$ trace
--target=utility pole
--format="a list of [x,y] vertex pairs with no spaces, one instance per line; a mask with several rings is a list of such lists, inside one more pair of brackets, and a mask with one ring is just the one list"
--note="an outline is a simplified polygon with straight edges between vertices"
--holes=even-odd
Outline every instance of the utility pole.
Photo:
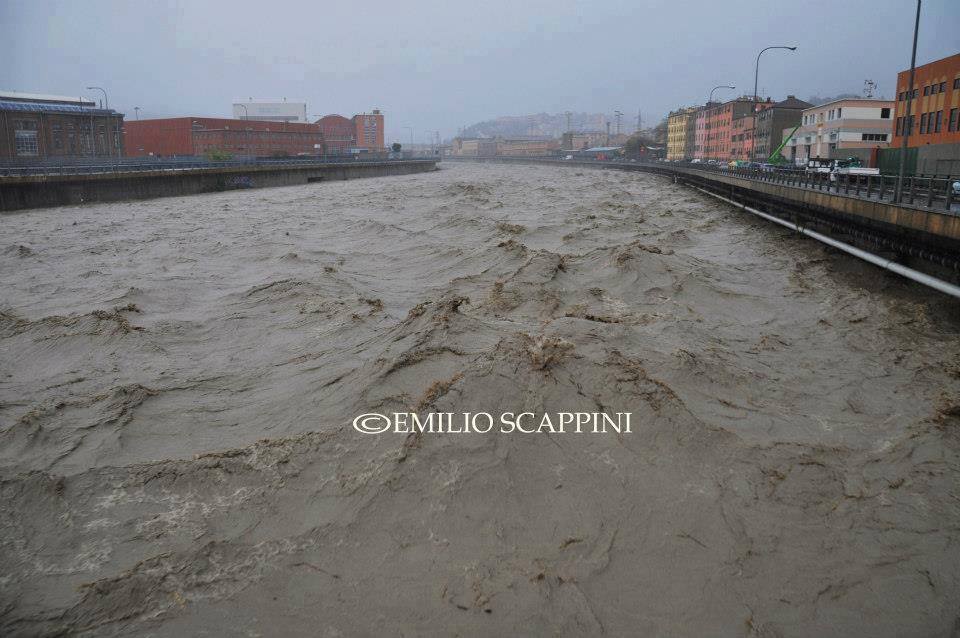
[[621,117],[623,114],[619,110],[615,110],[614,113],[616,121],[616,133],[619,138],[621,130]]
[[905,163],[908,146],[908,139],[912,129],[911,111],[915,73],[916,50],[917,46],[919,23],[921,8],[921,0],[917,0],[916,14],[911,59],[911,64],[907,89],[905,113],[902,126],[902,137],[899,157],[898,178],[896,185],[894,197],[894,203],[901,203],[903,192],[902,186],[905,174]]
[[637,122],[637,127],[636,131],[639,135],[642,129],[642,122],[641,111],[642,110],[638,109]]

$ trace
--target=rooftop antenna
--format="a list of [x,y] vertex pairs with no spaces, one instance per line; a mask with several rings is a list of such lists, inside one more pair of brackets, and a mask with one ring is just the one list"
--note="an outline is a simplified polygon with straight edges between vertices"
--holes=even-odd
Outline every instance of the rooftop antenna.
[[870,79],[864,80],[864,86],[863,93],[865,98],[873,98],[877,87],[877,83]]

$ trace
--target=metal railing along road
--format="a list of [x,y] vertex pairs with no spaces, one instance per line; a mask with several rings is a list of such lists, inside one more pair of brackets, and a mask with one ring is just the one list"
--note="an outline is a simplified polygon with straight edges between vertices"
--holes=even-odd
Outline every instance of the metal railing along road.
[[287,158],[246,158],[216,161],[199,158],[177,158],[155,159],[127,158],[112,162],[106,157],[99,162],[79,163],[54,163],[46,162],[35,165],[0,166],[0,177],[21,176],[61,176],[95,174],[113,174],[158,171],[184,171],[188,170],[254,167],[302,167],[321,166],[333,164],[354,164],[399,161],[437,161],[439,157],[402,153],[386,155],[336,155]]
[[[677,164],[684,168],[735,176],[761,182],[776,184],[875,201],[894,203],[899,180],[898,176],[878,174],[874,175],[816,172],[792,168],[734,167],[691,164]],[[910,176],[903,178],[900,205],[947,212],[954,214],[960,213],[960,185],[956,178],[943,178]],[[673,163],[648,163],[672,167]]]
[[[899,177],[891,175],[866,175],[810,172],[798,167],[733,167],[700,163],[643,161],[625,159],[611,160],[595,160],[588,158],[575,158],[571,160],[555,157],[516,156],[512,157],[499,156],[479,159],[493,160],[528,161],[562,164],[592,164],[620,168],[640,167],[664,174],[669,174],[692,171],[725,175],[761,182],[784,185],[832,194],[893,204]],[[900,205],[960,215],[960,178],[952,177],[944,178],[918,176],[904,177]]]

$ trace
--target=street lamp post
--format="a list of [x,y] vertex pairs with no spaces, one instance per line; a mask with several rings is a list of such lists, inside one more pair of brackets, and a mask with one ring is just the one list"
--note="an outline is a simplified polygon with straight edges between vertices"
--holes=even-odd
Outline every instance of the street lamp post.
[[797,46],[768,46],[759,52],[756,59],[755,70],[755,82],[753,96],[753,111],[752,124],[753,130],[752,137],[753,142],[751,145],[751,159],[756,161],[756,117],[758,102],[758,98],[757,94],[758,88],[758,81],[759,61],[761,56],[765,51],[773,49],[780,49],[796,51]]
[[414,128],[409,126],[405,126],[402,128],[409,130],[410,134],[410,149],[411,153],[413,151],[414,135]]
[[718,89],[723,88],[733,90],[737,87],[730,85],[719,85],[711,89],[708,100],[707,104],[709,105],[713,100],[713,96],[714,92]]
[[135,106],[134,108],[135,112],[135,117],[138,122],[139,120],[139,114],[140,108],[139,106]]
[[[94,86],[87,86],[86,90],[98,90],[102,92],[104,97],[104,109],[109,111],[109,105],[107,93],[102,87]],[[113,146],[116,147],[118,161],[119,159],[119,145],[114,142]],[[115,130],[114,135],[115,141],[119,141],[119,132]],[[91,143],[94,139],[94,132],[91,128]],[[113,158],[113,152],[110,152],[109,156]],[[116,127],[116,123],[114,123],[115,129]],[[95,144],[93,144],[94,148]]]
[[916,13],[909,78],[906,94],[905,112],[902,125],[902,137],[899,157],[898,178],[895,186],[894,203],[901,203],[903,190],[902,186],[905,175],[905,161],[908,148],[908,138],[912,131],[911,112],[915,74],[915,65],[920,13],[921,9],[921,0],[917,0]]
[[239,104],[236,105],[244,109],[244,118],[241,119],[249,120],[249,116],[248,111],[246,105],[237,103]]

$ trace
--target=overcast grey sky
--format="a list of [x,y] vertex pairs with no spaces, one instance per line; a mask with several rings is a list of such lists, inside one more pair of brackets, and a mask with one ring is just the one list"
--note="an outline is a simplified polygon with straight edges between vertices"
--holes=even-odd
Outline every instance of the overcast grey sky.
[[[897,71],[908,67],[915,3],[911,0],[806,0],[799,2],[608,0],[589,2],[523,0],[364,2],[195,0],[189,2],[0,0],[0,88],[32,92],[94,95],[82,87],[99,84],[107,89],[111,105],[133,117],[133,106],[141,106],[141,117],[184,115],[229,116],[232,99],[243,96],[305,98],[310,114],[340,113],[347,116],[379,107],[385,111],[388,141],[408,138],[404,126],[415,127],[418,142],[426,129],[438,129],[447,137],[463,125],[498,116],[571,110],[610,113],[617,108],[633,118],[641,107],[646,122],[676,107],[704,101],[713,85],[730,83],[751,94],[756,51],[767,45],[798,45],[797,53],[773,51],[763,55],[760,71],[761,92],[775,98],[861,92],[865,78],[876,80],[881,94],[891,98]],[[960,0],[925,0],[921,19],[918,64],[960,52]]]

